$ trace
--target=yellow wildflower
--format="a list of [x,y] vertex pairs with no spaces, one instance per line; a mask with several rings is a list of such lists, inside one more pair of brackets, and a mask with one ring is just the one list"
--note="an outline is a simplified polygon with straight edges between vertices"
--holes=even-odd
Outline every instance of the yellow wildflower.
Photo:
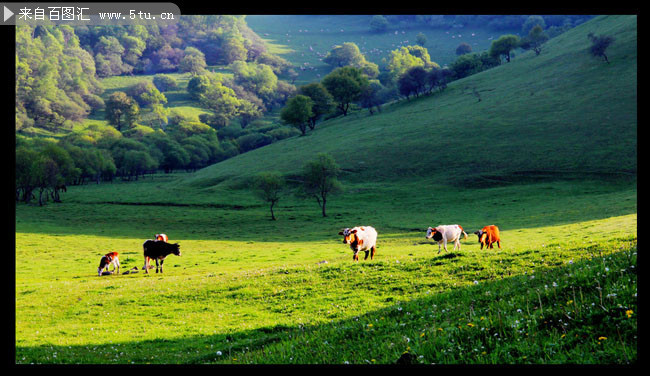
[[569,300],[569,302],[568,300],[566,304],[568,305],[573,303],[573,300]]
[[625,312],[628,318],[631,318],[632,314],[633,316],[633,312],[632,310],[628,310]]
[[370,323],[369,325],[368,323],[368,327],[373,327],[373,324]]
[[471,327],[472,327],[476,326],[472,323],[468,323],[467,325]]
[[438,327],[440,328],[436,329],[439,331],[443,331],[443,328]]
[[602,341],[607,339],[607,337],[602,336],[597,339],[600,341]]
[[421,333],[420,337],[424,337],[425,335],[424,331],[423,333]]
[[562,333],[561,338],[563,338],[567,335],[563,334]]

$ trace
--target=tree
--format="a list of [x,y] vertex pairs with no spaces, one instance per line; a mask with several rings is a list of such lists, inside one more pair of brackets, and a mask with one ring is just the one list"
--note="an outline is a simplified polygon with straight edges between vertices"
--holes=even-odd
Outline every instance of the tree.
[[331,95],[337,103],[337,107],[346,117],[350,104],[358,100],[363,90],[368,84],[368,79],[361,69],[348,66],[346,67],[338,68],[330,73],[322,80],[322,84]]
[[507,35],[503,35],[496,40],[492,42],[489,52],[490,56],[497,58],[500,58],[501,56],[505,57],[506,61],[509,62],[511,57],[510,53],[514,50],[519,47],[520,43],[520,38],[515,35],[509,34]]
[[278,172],[272,171],[274,172],[263,172],[257,175],[254,181],[254,192],[257,197],[270,204],[271,219],[276,220],[273,209],[275,205],[280,199],[285,187],[285,178]]
[[536,26],[540,26],[542,29],[546,28],[546,23],[543,17],[538,15],[533,15],[528,17],[522,26],[522,31],[523,35],[529,34],[532,29]]
[[542,44],[546,42],[550,38],[544,32],[540,25],[535,25],[530,31],[527,37],[523,38],[521,41],[520,47],[525,50],[532,49],[538,56],[541,52]]
[[153,79],[153,83],[160,92],[170,91],[178,89],[178,83],[175,78],[169,75],[161,74],[156,74]]
[[411,68],[403,74],[402,74],[398,80],[398,86],[400,94],[404,95],[408,98],[413,92],[417,98],[420,93],[424,92],[425,86],[427,82],[427,72],[422,66],[416,66]]
[[128,95],[132,98],[136,100],[139,105],[143,107],[150,106],[158,104],[166,104],[167,100],[164,94],[161,93],[153,83],[147,81],[143,81],[131,86],[128,90]]
[[370,22],[370,27],[371,31],[376,32],[385,32],[387,29],[389,24],[387,20],[384,16],[380,15],[377,15],[373,16]]
[[327,216],[326,211],[326,207],[328,196],[338,193],[342,190],[342,185],[337,178],[341,170],[339,166],[336,162],[333,157],[325,153],[319,153],[315,160],[310,161],[304,166],[302,175],[303,181],[302,189],[300,194],[306,197],[314,197],[321,208],[323,217]]
[[463,42],[461,43],[460,43],[456,50],[456,55],[462,55],[466,54],[471,53],[472,49],[470,45],[468,43],[464,42]]
[[609,64],[607,56],[605,53],[606,49],[613,43],[615,39],[613,37],[605,35],[597,36],[590,32],[587,37],[592,41],[592,45],[589,50],[592,55],[597,57],[601,57]]
[[263,112],[261,108],[253,103],[245,100],[241,100],[241,104],[238,110],[240,122],[241,127],[244,128],[253,121],[262,117],[263,116]]
[[385,89],[378,80],[371,80],[369,84],[365,88],[362,92],[360,98],[359,103],[362,108],[367,108],[372,116],[374,113],[373,107],[376,107],[378,111],[381,111],[380,105],[382,104],[384,99],[381,94],[385,91]]
[[289,100],[285,106],[281,111],[280,116],[284,122],[298,128],[303,136],[306,134],[306,129],[310,120],[313,115],[312,108],[314,103],[309,97],[299,94]]
[[187,87],[187,91],[190,97],[194,100],[199,100],[200,96],[204,93],[211,84],[213,80],[210,76],[206,75],[196,75],[191,78],[188,82]]
[[359,67],[365,62],[365,58],[356,44],[351,42],[346,42],[341,45],[337,45],[330,51],[328,53],[322,61],[334,67],[342,67],[350,65]]
[[438,64],[430,60],[430,56],[427,49],[421,46],[418,45],[414,46],[407,46],[391,51],[388,63],[388,69],[392,75],[393,79],[397,79],[409,69],[418,66],[424,67],[425,69],[429,69],[432,67],[441,68]]
[[311,130],[315,128],[317,120],[318,120],[324,115],[332,111],[334,107],[333,103],[334,99],[330,93],[325,88],[321,83],[312,83],[299,87],[299,94],[307,96],[313,101],[313,105],[311,109],[312,115],[309,119],[308,125]]
[[416,41],[417,45],[422,46],[424,46],[427,42],[427,40],[426,35],[421,32],[419,33],[418,33],[416,37]]
[[179,69],[183,72],[190,72],[193,76],[204,73],[206,66],[205,55],[201,51],[196,48],[192,47],[187,47],[184,51],[184,57],[180,61],[179,65]]
[[125,122],[130,126],[136,121],[139,112],[139,108],[136,101],[123,92],[118,91],[111,94],[106,103],[106,113],[105,117],[108,122],[116,127],[118,131],[121,131],[122,126]]

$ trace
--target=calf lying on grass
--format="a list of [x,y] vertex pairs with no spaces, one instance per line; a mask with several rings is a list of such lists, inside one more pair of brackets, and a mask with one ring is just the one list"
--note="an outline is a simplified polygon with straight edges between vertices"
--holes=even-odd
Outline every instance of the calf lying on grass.
[[101,276],[104,269],[107,273],[109,270],[109,265],[113,264],[113,273],[117,268],[117,274],[119,274],[120,263],[119,262],[119,256],[118,252],[110,252],[103,256],[102,255],[98,269],[98,276]]
[[163,263],[165,258],[170,254],[181,256],[180,247],[178,243],[171,244],[163,241],[148,240],[143,243],[145,263],[143,268],[148,275],[149,263],[150,259],[155,259],[156,263],[156,273],[163,272]]
[[353,260],[358,261],[358,252],[364,250],[365,254],[364,260],[367,260],[369,253],[372,260],[376,251],[377,232],[372,226],[361,226],[359,227],[355,227],[351,229],[347,228],[343,229],[339,234],[344,236],[343,243],[348,244],[353,251]]

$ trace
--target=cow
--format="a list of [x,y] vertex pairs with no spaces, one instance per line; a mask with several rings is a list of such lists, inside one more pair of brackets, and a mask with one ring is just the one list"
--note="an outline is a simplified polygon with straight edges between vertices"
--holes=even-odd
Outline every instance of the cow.
[[117,274],[119,274],[120,265],[119,260],[119,256],[118,252],[110,252],[105,255],[100,259],[100,263],[98,269],[98,276],[101,276],[104,270],[109,271],[109,265],[113,265],[113,272],[117,270]]
[[453,225],[440,225],[434,228],[428,226],[427,232],[426,239],[430,239],[433,238],[433,240],[437,241],[439,246],[439,250],[438,255],[441,251],[441,244],[443,244],[446,252],[447,250],[447,242],[454,242],[454,251],[457,247],[460,251],[460,237],[463,233],[466,240],[468,236],[460,225],[455,224]]
[[145,264],[143,268],[148,275],[149,263],[151,259],[155,259],[156,263],[156,273],[163,272],[163,263],[165,258],[170,254],[181,256],[180,245],[177,243],[167,243],[163,241],[147,240],[143,244]]
[[372,226],[360,226],[349,229],[351,228],[346,228],[340,231],[339,234],[344,236],[343,241],[344,244],[349,244],[351,249],[353,250],[353,260],[358,261],[358,251],[364,251],[365,255],[364,260],[366,260],[370,254],[371,260],[373,259],[376,252],[376,248],[377,232]]
[[480,249],[483,249],[484,245],[487,248],[493,248],[493,243],[497,243],[499,250],[500,248],[500,237],[499,228],[495,225],[484,226],[481,230],[479,230],[473,233],[478,236],[478,240],[481,245]]
[[156,234],[154,238],[157,241],[161,241],[168,242],[168,238],[166,234]]

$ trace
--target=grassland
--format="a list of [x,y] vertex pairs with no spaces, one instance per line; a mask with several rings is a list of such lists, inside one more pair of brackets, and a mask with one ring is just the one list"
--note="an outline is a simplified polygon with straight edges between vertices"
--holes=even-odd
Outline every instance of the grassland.
[[[184,363],[382,364],[400,362],[431,364],[624,364],[637,363],[636,17],[598,17],[550,41],[540,56],[521,54],[510,63],[456,82],[440,94],[387,106],[378,116],[361,113],[321,123],[309,136],[280,141],[193,173],[161,174],[136,181],[70,187],[61,204],[16,206],[16,363],[70,363]],[[327,217],[321,217],[317,203],[287,194],[276,209],[277,221],[270,221],[267,206],[255,198],[247,185],[249,176],[272,168],[292,177],[317,152],[330,152],[343,167],[344,194],[331,198]],[[121,252],[122,271],[143,266],[141,243],[160,231],[181,244],[182,257],[169,256],[163,273],[96,276],[99,257],[109,251]],[[370,224],[380,232],[376,259],[352,263],[351,252],[336,234],[341,227]],[[437,253],[437,246],[424,238],[427,225],[459,222],[469,234],[459,250]],[[587,54],[587,32],[614,34],[609,66]],[[480,250],[473,231],[490,223],[502,228],[502,249]],[[480,103],[472,93],[474,88],[482,94]]]
[[334,15],[248,15],[246,19],[247,25],[269,44],[269,51],[279,55],[305,70],[297,70],[299,76],[296,80],[296,86],[319,80],[331,71],[332,67],[322,62],[322,58],[336,45],[340,45],[345,42],[353,42],[359,47],[367,60],[377,64],[381,67],[386,65],[390,52],[404,46],[416,44],[416,37],[420,32],[427,37],[426,47],[432,60],[442,66],[452,63],[457,57],[455,50],[462,41],[471,45],[473,53],[488,50],[492,41],[503,34],[516,33],[521,30],[506,30],[497,32],[485,29],[465,27],[446,30],[430,28],[422,25],[396,26],[389,27],[386,32],[379,33],[371,32],[369,25],[372,16]]

